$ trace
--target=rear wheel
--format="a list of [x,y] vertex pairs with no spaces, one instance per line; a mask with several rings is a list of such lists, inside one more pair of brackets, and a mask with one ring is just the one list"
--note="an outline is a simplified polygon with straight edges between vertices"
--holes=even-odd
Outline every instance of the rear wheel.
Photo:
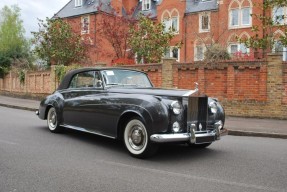
[[124,134],[124,142],[127,149],[132,156],[139,158],[145,158],[151,156],[155,154],[158,148],[158,146],[150,141],[150,136],[144,124],[141,120],[140,118],[135,117],[131,119],[130,119],[126,125],[125,127]]
[[47,119],[47,124],[50,131],[54,133],[58,133],[63,131],[63,128],[60,126],[59,125],[57,113],[55,108],[53,107],[51,107],[48,112]]

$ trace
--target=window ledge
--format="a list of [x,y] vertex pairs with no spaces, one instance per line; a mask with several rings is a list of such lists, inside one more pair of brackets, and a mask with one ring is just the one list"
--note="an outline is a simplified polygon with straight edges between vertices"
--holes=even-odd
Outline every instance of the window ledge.
[[210,29],[206,30],[199,30],[199,33],[206,33],[210,32]]
[[228,29],[241,29],[248,28],[252,28],[252,25],[245,25],[247,26],[242,25],[240,26],[229,26]]

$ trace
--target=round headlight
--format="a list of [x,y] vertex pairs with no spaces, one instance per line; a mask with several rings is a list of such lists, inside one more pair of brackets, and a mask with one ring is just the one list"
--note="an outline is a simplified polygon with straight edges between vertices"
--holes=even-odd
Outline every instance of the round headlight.
[[211,110],[211,112],[215,114],[216,112],[217,114],[217,104],[213,101],[209,103],[209,106]]
[[180,128],[180,126],[178,122],[174,122],[172,128],[174,132],[179,132]]
[[179,102],[178,101],[174,101],[171,103],[171,107],[174,114],[177,115],[181,113],[182,109],[182,108]]

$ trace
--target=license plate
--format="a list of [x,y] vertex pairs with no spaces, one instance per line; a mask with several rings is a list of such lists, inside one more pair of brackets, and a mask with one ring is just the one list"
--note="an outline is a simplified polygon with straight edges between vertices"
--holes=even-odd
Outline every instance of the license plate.
[[196,137],[196,142],[194,143],[198,144],[205,143],[210,143],[215,141],[215,137],[213,136],[207,136],[203,137]]

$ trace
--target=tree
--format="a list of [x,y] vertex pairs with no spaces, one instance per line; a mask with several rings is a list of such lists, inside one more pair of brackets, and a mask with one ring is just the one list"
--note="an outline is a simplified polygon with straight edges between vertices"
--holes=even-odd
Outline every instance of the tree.
[[65,21],[61,19],[52,19],[46,18],[46,22],[39,20],[39,26],[40,28],[38,32],[33,32],[34,38],[35,49],[35,53],[42,59],[46,61],[48,65],[52,64],[58,64],[68,65],[74,62],[78,62],[85,58],[85,47],[82,42],[80,35],[75,34],[72,30],[71,26]]
[[170,42],[174,35],[173,31],[164,32],[164,25],[161,23],[154,23],[152,20],[145,16],[141,15],[138,22],[135,26],[131,26],[129,32],[130,35],[128,39],[128,43],[132,51],[136,54],[138,63],[146,63],[159,62],[163,56],[164,52],[170,47]]
[[128,54],[128,44],[129,30],[129,26],[133,25],[135,21],[132,19],[126,16],[119,16],[115,13],[109,14],[102,12],[102,17],[97,28],[97,32],[105,39],[110,43],[114,50],[117,59],[130,57],[130,54]]
[[0,75],[4,75],[5,73],[9,71],[11,65],[15,63],[19,60],[27,62],[31,65],[31,56],[29,52],[30,47],[29,42],[24,36],[25,31],[24,29],[22,20],[20,18],[20,8],[16,5],[10,6],[12,7],[4,6],[0,11],[0,54],[1,59],[0,66]]
[[224,60],[228,60],[230,59],[230,55],[225,47],[224,47],[219,44],[213,44],[209,47],[208,47],[204,53],[204,60],[208,62],[212,62]]
[[[243,43],[249,48],[253,48],[256,50],[260,49],[265,50],[272,50],[276,41],[279,41],[282,46],[287,46],[287,34],[286,15],[284,15],[284,12],[280,13],[282,8],[287,6],[287,0],[266,0],[262,4],[258,4],[258,8],[262,10],[260,14],[251,14],[252,17],[260,22],[260,25],[254,25],[252,28],[254,35],[249,38],[245,39],[238,39]],[[277,30],[279,29],[284,32],[276,40],[274,31]]]

